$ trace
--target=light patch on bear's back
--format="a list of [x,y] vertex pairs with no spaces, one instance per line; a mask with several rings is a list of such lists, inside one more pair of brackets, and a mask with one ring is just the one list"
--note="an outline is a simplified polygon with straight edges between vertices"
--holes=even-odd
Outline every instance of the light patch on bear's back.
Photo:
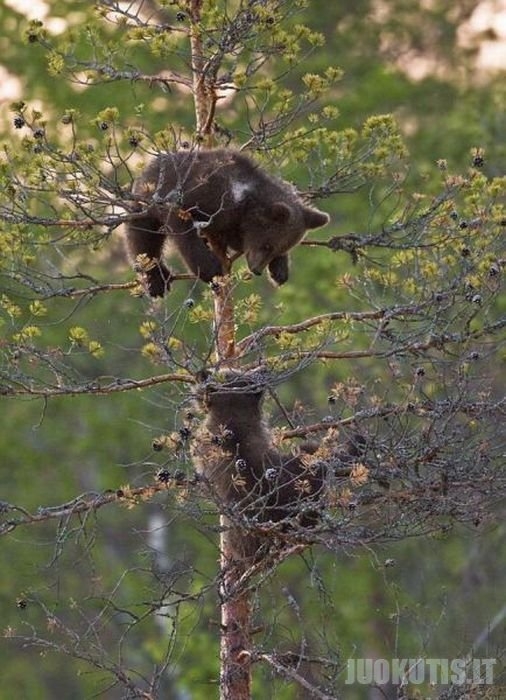
[[251,192],[251,183],[243,181],[237,180],[232,180],[231,187],[232,197],[235,203],[239,203],[243,201],[250,190]]

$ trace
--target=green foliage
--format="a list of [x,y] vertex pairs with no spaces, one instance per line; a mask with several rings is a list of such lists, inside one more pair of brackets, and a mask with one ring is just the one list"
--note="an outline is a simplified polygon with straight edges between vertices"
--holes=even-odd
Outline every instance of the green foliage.
[[[294,251],[290,281],[278,291],[248,273],[240,259],[233,265],[236,334],[242,368],[268,367],[276,378],[267,407],[284,450],[299,448],[298,426],[316,425],[318,440],[345,440],[356,425],[374,441],[364,466],[339,481],[319,538],[323,545],[273,567],[254,584],[259,654],[305,653],[329,663],[300,666],[320,686],[338,693],[345,659],[354,654],[398,655],[445,654],[469,597],[473,611],[453,653],[464,653],[502,604],[499,596],[482,595],[471,570],[495,571],[485,588],[498,591],[500,536],[484,531],[484,547],[450,536],[457,520],[476,530],[496,517],[495,504],[504,493],[504,443],[499,430],[504,372],[504,242],[506,183],[504,176],[504,89],[490,77],[481,84],[473,78],[469,52],[455,48],[455,29],[470,7],[393,2],[379,18],[370,2],[326,4],[278,0],[256,3],[207,1],[197,22],[184,3],[166,2],[148,13],[140,5],[52,3],[48,18],[23,21],[9,5],[0,9],[8,39],[2,64],[22,81],[22,90],[0,124],[0,392],[2,396],[2,547],[0,599],[5,637],[0,698],[121,697],[148,686],[142,678],[157,678],[152,697],[208,697],[218,683],[219,629],[216,610],[217,527],[215,506],[186,484],[172,489],[171,475],[193,476],[190,445],[195,423],[190,396],[197,373],[215,367],[214,293],[195,280],[177,280],[166,302],[145,300],[122,252],[119,227],[135,206],[129,187],[142,165],[156,151],[195,146],[190,33],[201,41],[207,86],[219,92],[213,116],[215,143],[248,149],[265,168],[296,183],[306,197],[332,213],[332,223]],[[293,680],[264,664],[254,678],[257,697],[294,698]],[[403,69],[401,56],[427,54],[446,69],[415,81]],[[118,498],[106,506],[77,513],[60,506],[103,492]],[[160,529],[168,538],[168,561],[161,565],[152,537]],[[169,475],[166,493],[160,488],[160,471]],[[65,22],[63,32],[54,31],[54,18]]]

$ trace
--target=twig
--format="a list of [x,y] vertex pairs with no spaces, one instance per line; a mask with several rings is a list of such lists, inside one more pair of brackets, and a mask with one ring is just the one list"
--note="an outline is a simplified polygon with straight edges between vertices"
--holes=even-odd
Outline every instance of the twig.
[[258,658],[268,662],[278,673],[296,682],[310,693],[310,697],[319,700],[336,700],[335,696],[329,695],[319,690],[305,679],[293,669],[278,662],[273,655],[267,654],[261,654]]

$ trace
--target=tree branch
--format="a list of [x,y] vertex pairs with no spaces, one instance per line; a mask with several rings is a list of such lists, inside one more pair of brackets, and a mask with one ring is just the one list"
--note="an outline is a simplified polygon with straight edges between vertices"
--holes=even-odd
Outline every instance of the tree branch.
[[175,382],[194,383],[194,379],[191,375],[174,373],[155,376],[140,380],[122,379],[117,377],[113,382],[101,384],[102,378],[97,378],[88,384],[78,387],[71,387],[59,386],[44,388],[37,388],[24,385],[16,386],[16,380],[8,380],[14,386],[0,385],[0,395],[11,397],[16,396],[28,396],[48,398],[57,396],[98,395],[106,395],[114,393],[147,388],[169,382]]
[[[4,502],[0,502],[0,514],[14,512],[21,513],[19,517],[7,519],[0,524],[0,536],[8,534],[18,527],[24,525],[33,525],[44,521],[68,519],[75,515],[92,512],[112,503],[129,503],[134,504],[150,500],[156,493],[168,491],[181,483],[180,479],[175,478],[156,483],[134,488],[125,487],[112,491],[106,491],[102,493],[85,493],[78,496],[71,501],[57,506],[46,507],[40,506],[36,513],[31,513],[22,507]],[[189,483],[185,481],[185,486]]]

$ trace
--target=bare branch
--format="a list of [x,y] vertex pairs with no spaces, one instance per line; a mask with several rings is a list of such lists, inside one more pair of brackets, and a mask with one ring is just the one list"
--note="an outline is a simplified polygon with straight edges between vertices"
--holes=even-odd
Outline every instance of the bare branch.
[[261,654],[257,657],[266,662],[276,670],[281,676],[294,681],[303,688],[310,693],[311,698],[315,698],[317,700],[336,700],[335,696],[329,695],[321,691],[292,668],[283,664],[272,654]]
[[[175,487],[176,483],[180,483],[180,480],[166,480],[161,482],[134,488],[124,487],[115,491],[106,491],[102,493],[85,493],[62,505],[47,507],[40,506],[36,513],[31,513],[22,507],[4,502],[0,503],[0,515],[13,512],[22,514],[18,517],[10,518],[0,524],[0,535],[5,535],[11,532],[19,526],[32,525],[53,520],[68,520],[74,516],[95,511],[105,506],[114,503],[127,504],[136,504],[150,500],[156,493],[165,492]],[[186,487],[189,482],[184,482]]]
[[88,384],[77,387],[62,386],[44,387],[32,387],[19,383],[14,379],[8,379],[8,385],[0,386],[0,395],[12,397],[17,396],[27,396],[48,398],[58,396],[73,396],[86,394],[101,395],[107,395],[115,393],[147,388],[166,383],[180,382],[192,384],[195,380],[191,375],[174,373],[155,376],[140,380],[116,378],[113,382],[107,383],[105,379],[97,378]]

